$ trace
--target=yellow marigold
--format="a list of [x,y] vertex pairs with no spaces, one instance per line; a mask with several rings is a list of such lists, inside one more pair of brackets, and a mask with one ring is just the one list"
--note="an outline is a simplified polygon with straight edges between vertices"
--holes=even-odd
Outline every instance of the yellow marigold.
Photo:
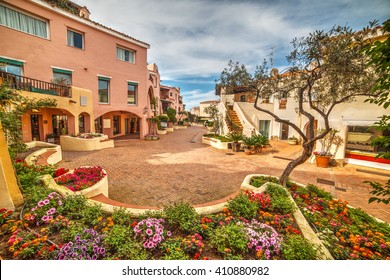
[[256,256],[259,260],[262,256],[263,251],[261,250],[260,250],[256,252]]
[[14,250],[14,246],[12,246],[7,250],[10,252],[14,252],[15,248]]

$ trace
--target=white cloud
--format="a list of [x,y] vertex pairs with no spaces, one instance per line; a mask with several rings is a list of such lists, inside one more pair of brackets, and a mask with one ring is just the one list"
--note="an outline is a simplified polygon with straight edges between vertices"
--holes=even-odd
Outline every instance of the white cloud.
[[[129,35],[139,40],[149,43],[152,47],[148,52],[148,63],[157,63],[163,80],[178,81],[192,79],[199,80],[195,77],[217,77],[230,59],[246,64],[249,69],[262,62],[264,58],[270,59],[271,47],[275,47],[274,52],[275,67],[286,65],[285,57],[290,50],[290,43],[294,37],[306,36],[309,32],[319,29],[329,30],[333,25],[349,25],[359,29],[368,24],[370,20],[378,19],[383,21],[388,18],[390,7],[389,1],[377,0],[368,1],[364,0],[295,0],[291,1],[273,0],[246,0],[241,1],[229,0],[134,0],[130,1],[118,0],[75,0],[78,4],[87,6],[91,13],[91,18],[105,25]],[[185,102],[191,98],[190,92],[182,92]]]

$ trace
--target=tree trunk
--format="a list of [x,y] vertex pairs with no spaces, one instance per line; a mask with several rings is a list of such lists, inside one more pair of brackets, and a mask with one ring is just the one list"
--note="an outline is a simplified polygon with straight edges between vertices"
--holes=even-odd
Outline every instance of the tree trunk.
[[307,146],[303,145],[303,150],[301,156],[296,159],[290,162],[285,169],[280,177],[279,182],[281,185],[286,186],[289,176],[294,169],[299,165],[304,163],[308,159],[309,159],[312,153],[313,149],[313,145]]

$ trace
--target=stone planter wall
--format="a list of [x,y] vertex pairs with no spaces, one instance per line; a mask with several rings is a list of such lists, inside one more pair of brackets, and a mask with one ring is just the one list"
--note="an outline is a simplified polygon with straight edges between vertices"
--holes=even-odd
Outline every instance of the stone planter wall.
[[221,149],[228,149],[228,144],[231,142],[222,142],[218,139],[213,138],[209,137],[202,137],[202,143],[205,144],[213,146],[214,148]]
[[110,148],[114,147],[114,141],[112,140],[108,140],[108,136],[104,135],[100,137],[90,138],[86,138],[73,137],[65,135],[61,135],[60,138],[60,144],[63,150],[68,151],[86,151],[99,150],[105,148]]
[[157,134],[162,135],[163,135],[167,134],[167,130],[157,130]]
[[38,141],[34,141],[26,143],[25,143],[29,149],[30,148],[43,147],[39,150],[34,152],[27,156],[25,160],[27,164],[32,165],[36,161],[38,157],[44,154],[44,153],[52,151],[53,152],[47,159],[47,163],[50,164],[55,164],[61,161],[62,159],[62,153],[61,146],[59,145]]

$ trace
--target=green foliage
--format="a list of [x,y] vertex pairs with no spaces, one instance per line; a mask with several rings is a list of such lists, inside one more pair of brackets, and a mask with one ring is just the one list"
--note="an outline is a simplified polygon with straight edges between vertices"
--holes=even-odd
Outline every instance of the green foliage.
[[228,134],[227,133],[226,138],[230,140],[229,141],[233,142],[237,142],[243,139],[243,137],[242,133],[234,132]]
[[271,198],[271,209],[282,214],[286,214],[293,213],[295,209],[295,206],[293,202],[290,198],[288,193],[286,189],[285,190],[282,186],[275,184],[271,183],[267,185],[266,192],[266,193],[270,194]]
[[260,147],[269,145],[269,140],[267,136],[259,134],[260,135],[253,135],[252,138],[253,138],[255,143],[254,144],[255,146],[259,146]]
[[[372,42],[371,40],[367,40],[366,46],[364,50],[365,54],[369,56],[370,60],[370,64],[375,70],[379,75],[375,85],[373,88],[373,92],[379,93],[379,95],[368,99],[369,103],[374,103],[384,107],[386,110],[390,105],[390,99],[389,95],[390,85],[390,37],[386,37],[388,38],[384,42],[378,41]],[[383,23],[383,28],[385,32],[390,32],[390,18]],[[370,28],[377,26],[377,22],[372,22]]]
[[378,203],[383,202],[381,203],[388,204],[389,204],[390,200],[390,178],[383,186],[381,183],[373,181],[366,181],[363,183],[368,183],[374,189],[369,193],[374,195],[376,196],[370,198],[369,201],[369,203],[371,203],[375,201]]
[[167,108],[166,113],[169,119],[169,121],[173,122],[174,124],[177,120],[176,115],[176,110],[172,108]]
[[251,148],[257,143],[256,139],[252,137],[243,137],[242,140],[242,142],[246,148],[250,149]]
[[115,224],[120,225],[129,225],[131,221],[131,213],[125,209],[123,208],[115,208],[113,213],[112,214],[112,218]]
[[102,208],[100,204],[95,204],[97,205],[88,206],[83,209],[81,213],[81,221],[83,221],[86,225],[91,226],[97,225],[99,217],[101,217],[103,213]]
[[87,201],[85,197],[81,195],[73,195],[71,196],[66,196],[63,201],[63,207],[59,210],[60,214],[71,219],[76,220],[80,220],[82,217],[82,212],[87,206]]
[[236,256],[248,251],[247,245],[248,241],[245,236],[245,234],[243,230],[243,226],[238,224],[232,223],[227,224],[227,225],[219,227],[215,230],[215,234],[211,238],[211,243],[216,249],[220,254],[225,255],[231,254]]
[[[333,199],[332,195],[328,192],[323,190],[312,184],[308,184],[306,188],[307,192],[319,197],[319,198],[323,198],[327,200],[329,200]],[[305,188],[301,188],[304,190],[305,190]]]
[[259,207],[256,202],[251,202],[247,195],[243,194],[239,194],[234,198],[230,200],[227,202],[227,206],[228,210],[232,213],[232,215],[239,217],[242,217],[248,220],[250,220],[256,217]]
[[176,238],[170,238],[165,241],[162,245],[162,249],[164,250],[164,256],[161,258],[164,260],[187,260],[191,259],[189,257],[186,253],[181,247],[182,243],[182,238],[178,237],[174,237]]
[[130,229],[131,228],[120,225],[114,225],[106,234],[105,238],[104,239],[104,244],[106,245],[110,252],[114,252],[119,250],[123,245],[129,241],[131,235],[130,233]]
[[54,166],[49,165],[47,166],[43,166],[29,165],[24,162],[15,162],[14,165],[15,170],[20,182],[20,184],[23,189],[27,189],[30,187],[37,185],[39,182],[39,177],[42,175],[48,174],[52,176],[54,175],[55,170]]
[[203,136],[205,137],[218,139],[219,140],[222,142],[230,142],[230,140],[226,137],[221,135],[215,134],[204,134]]
[[289,235],[288,237],[283,239],[282,248],[282,254],[286,260],[317,260],[317,251],[315,247],[306,239],[300,235]]
[[120,246],[118,250],[113,257],[126,260],[146,260],[150,257],[148,257],[148,252],[143,248],[142,244],[139,243],[132,239],[128,239],[127,241]]
[[64,243],[74,241],[77,234],[79,234],[83,232],[86,226],[81,223],[76,221],[71,221],[68,227],[65,228],[61,230],[61,238],[63,239]]
[[272,182],[277,184],[278,183],[278,179],[276,177],[268,176],[255,176],[257,177],[252,177],[251,181],[251,185],[257,188],[261,186],[267,182]]
[[376,219],[369,215],[361,209],[355,208],[350,208],[348,211],[349,217],[353,220],[354,224],[359,225],[369,225],[372,229],[373,231],[377,231],[381,232],[386,236],[390,236],[390,226],[388,223],[378,222]]
[[188,233],[192,233],[197,231],[200,227],[199,220],[199,216],[191,205],[187,203],[175,203],[164,208],[164,212],[167,222],[174,226],[175,226]]

